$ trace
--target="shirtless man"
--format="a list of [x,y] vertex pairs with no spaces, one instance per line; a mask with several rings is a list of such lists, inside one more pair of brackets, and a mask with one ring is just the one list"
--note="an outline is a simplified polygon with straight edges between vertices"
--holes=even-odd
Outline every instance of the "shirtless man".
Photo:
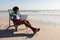
[[[13,12],[14,13],[10,14],[11,19],[13,22],[15,27],[15,31],[17,31],[17,28],[19,24],[26,24],[24,25],[29,28],[33,31],[33,35],[34,34],[40,30],[40,28],[36,28],[32,27],[29,21],[25,20],[21,20],[20,17],[21,15],[19,13],[19,9],[16,5],[14,8],[13,6]],[[18,17],[18,18],[17,19],[17,17]]]

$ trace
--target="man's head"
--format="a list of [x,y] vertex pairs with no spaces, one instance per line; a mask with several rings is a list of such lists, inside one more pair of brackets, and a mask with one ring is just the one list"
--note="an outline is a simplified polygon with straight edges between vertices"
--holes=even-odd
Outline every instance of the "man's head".
[[13,11],[17,13],[19,10],[19,9],[16,5],[14,8],[13,6]]

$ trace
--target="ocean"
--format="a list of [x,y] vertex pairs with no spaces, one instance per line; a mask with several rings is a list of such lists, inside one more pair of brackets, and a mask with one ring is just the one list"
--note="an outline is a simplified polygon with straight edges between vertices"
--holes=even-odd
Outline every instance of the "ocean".
[[[20,14],[27,14],[28,15],[27,20],[33,20],[34,21],[47,23],[52,24],[60,24],[60,10],[22,10],[21,9]],[[4,17],[3,16],[5,17],[9,17],[9,15],[8,11],[0,11],[0,17]]]

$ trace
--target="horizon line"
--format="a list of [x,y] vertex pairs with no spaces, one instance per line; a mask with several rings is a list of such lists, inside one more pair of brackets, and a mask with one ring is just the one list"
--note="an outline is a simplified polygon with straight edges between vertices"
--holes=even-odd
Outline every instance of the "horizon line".
[[[60,10],[60,9],[51,9],[54,10]],[[7,11],[5,10],[0,10],[1,11]],[[22,9],[21,11],[23,11]],[[48,11],[47,9],[46,11]]]

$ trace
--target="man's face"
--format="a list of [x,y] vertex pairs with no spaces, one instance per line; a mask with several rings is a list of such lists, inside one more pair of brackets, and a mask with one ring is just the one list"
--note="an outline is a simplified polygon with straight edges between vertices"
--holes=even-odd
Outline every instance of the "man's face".
[[19,9],[15,9],[15,12],[18,13],[19,11]]

